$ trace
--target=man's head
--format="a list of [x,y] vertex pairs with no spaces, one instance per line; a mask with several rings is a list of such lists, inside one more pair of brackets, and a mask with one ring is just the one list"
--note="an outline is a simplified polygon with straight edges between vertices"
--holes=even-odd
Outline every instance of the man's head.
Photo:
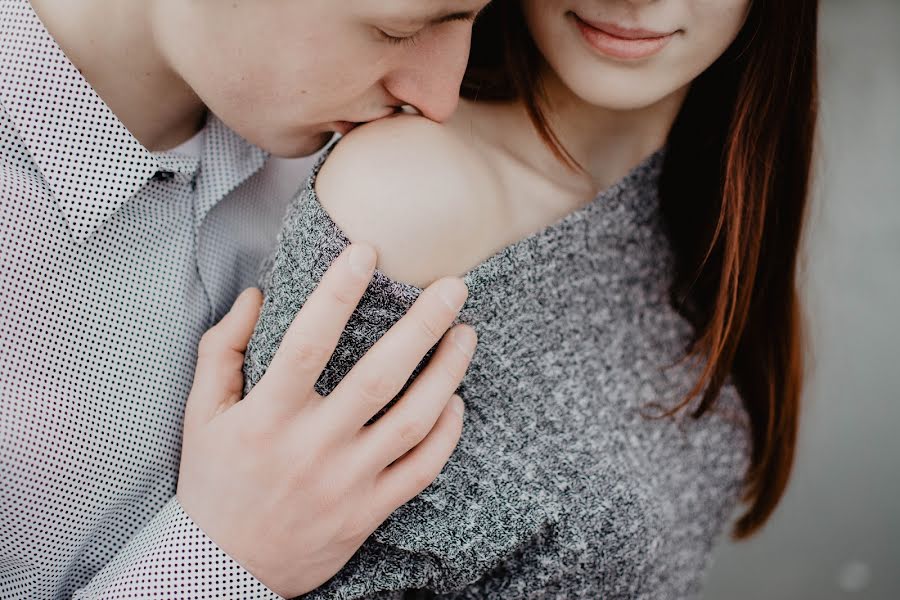
[[157,45],[167,63],[217,116],[249,141],[279,156],[307,155],[322,146],[334,131],[348,129],[347,123],[365,122],[391,114],[401,105],[411,105],[428,118],[441,122],[454,111],[469,50],[472,20],[489,0],[153,0],[151,26]]

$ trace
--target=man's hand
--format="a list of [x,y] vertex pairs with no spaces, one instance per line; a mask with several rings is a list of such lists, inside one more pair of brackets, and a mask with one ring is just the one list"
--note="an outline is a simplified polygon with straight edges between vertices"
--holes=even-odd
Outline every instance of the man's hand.
[[[244,353],[260,312],[262,296],[254,287],[241,293],[230,312],[202,337],[193,387],[187,403],[177,496],[183,508],[215,543],[272,590],[288,599],[314,589],[332,577],[349,560],[368,536],[395,510],[430,485],[453,453],[461,433],[462,400],[454,394],[468,367],[477,340],[473,328],[460,324],[444,335],[467,297],[466,285],[456,276],[438,280],[426,289],[404,317],[377,342],[326,399],[315,392],[314,385],[333,352],[342,331],[370,281],[375,264],[375,251],[367,245],[353,243],[337,258],[291,324],[267,372],[242,401]],[[433,358],[394,406],[370,427],[363,425],[401,390],[424,354],[440,340]]]

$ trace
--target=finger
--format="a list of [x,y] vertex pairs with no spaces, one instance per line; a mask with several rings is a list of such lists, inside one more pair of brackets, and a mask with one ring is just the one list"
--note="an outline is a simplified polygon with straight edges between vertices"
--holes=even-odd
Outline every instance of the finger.
[[[463,401],[459,396],[454,394],[446,404],[431,432],[422,442],[379,474],[375,481],[371,506],[371,510],[376,519],[385,520],[400,506],[408,502],[429,486],[443,469],[456,448],[462,433],[463,421],[462,415]],[[458,405],[460,412],[454,410]]]
[[369,472],[379,472],[417,445],[427,436],[444,409],[447,401],[458,387],[468,368],[477,343],[477,336],[473,328],[467,325],[460,325],[455,327],[444,337],[426,368],[421,372],[397,403],[375,423],[360,432],[359,443],[364,450],[359,454],[367,458],[360,467]]
[[280,415],[289,414],[302,408],[313,390],[314,385],[331,356],[347,322],[370,282],[376,259],[375,250],[369,244],[355,243],[345,248],[329,268],[296,315],[286,332],[266,372],[257,385],[259,393],[249,395]]
[[375,343],[341,381],[322,405],[328,420],[337,430],[338,435],[355,435],[366,422],[396,396],[424,356],[440,339],[455,319],[467,296],[467,288],[459,277],[446,277],[437,281],[423,291],[408,312]]
[[262,302],[262,296],[258,288],[248,288],[239,295],[226,315],[203,335],[199,344],[194,379],[185,410],[185,428],[206,423],[221,411],[225,410],[240,399],[243,389],[243,365],[246,348],[258,318]]

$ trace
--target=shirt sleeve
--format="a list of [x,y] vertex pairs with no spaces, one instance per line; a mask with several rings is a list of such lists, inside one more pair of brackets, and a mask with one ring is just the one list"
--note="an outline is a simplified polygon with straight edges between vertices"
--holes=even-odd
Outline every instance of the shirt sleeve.
[[175,495],[164,506],[87,585],[74,593],[73,600],[107,600],[131,598],[251,599],[284,600],[281,596],[272,591],[220,548],[197,525],[183,509]]

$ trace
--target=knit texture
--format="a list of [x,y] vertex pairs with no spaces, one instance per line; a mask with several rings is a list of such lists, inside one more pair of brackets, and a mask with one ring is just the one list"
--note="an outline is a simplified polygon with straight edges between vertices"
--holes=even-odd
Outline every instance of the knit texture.
[[[673,259],[659,214],[657,186],[665,150],[660,149],[584,207],[492,255],[464,275],[470,294],[456,322],[470,323],[480,335],[477,350],[459,391],[466,403],[462,436],[453,454],[435,482],[384,521],[345,566],[323,586],[302,596],[305,600],[432,597],[461,599],[687,598],[698,595],[713,544],[736,508],[750,451],[746,414],[729,379],[715,411],[696,421],[683,412],[677,418],[647,419],[652,401],[669,407],[682,399],[697,378],[699,366],[682,360],[692,329],[668,304]],[[262,264],[260,280],[265,302],[245,355],[245,395],[261,379],[296,313],[349,240],[320,204],[313,185],[326,151],[287,212],[274,254]],[[364,353],[410,308],[422,289],[390,278],[378,269],[315,388],[326,396]],[[368,422],[373,423],[392,406],[396,398]]]

